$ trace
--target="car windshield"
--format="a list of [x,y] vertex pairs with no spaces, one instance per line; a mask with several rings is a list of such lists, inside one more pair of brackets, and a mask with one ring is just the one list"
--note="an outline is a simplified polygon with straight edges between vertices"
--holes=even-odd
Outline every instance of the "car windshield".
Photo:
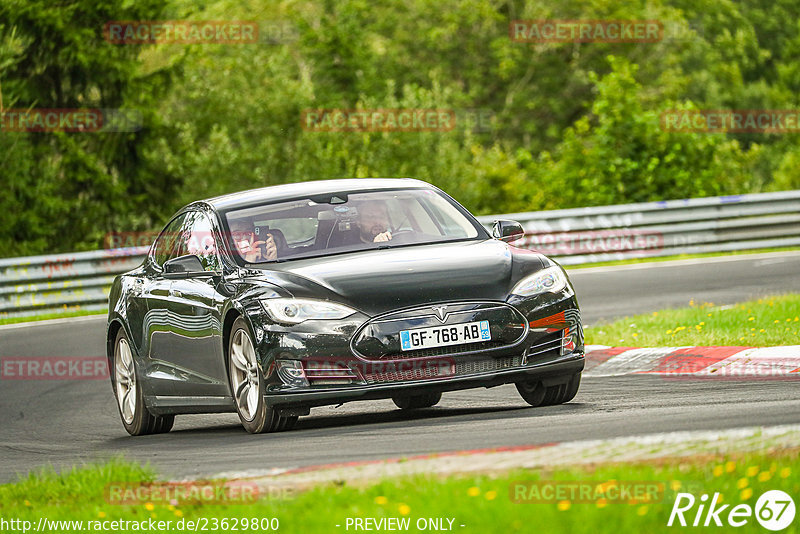
[[260,205],[228,212],[226,216],[232,249],[236,251],[245,263],[254,264],[371,249],[442,242],[477,238],[480,234],[479,226],[458,209],[451,201],[437,191],[425,189],[408,189],[352,193],[330,194],[278,203]]

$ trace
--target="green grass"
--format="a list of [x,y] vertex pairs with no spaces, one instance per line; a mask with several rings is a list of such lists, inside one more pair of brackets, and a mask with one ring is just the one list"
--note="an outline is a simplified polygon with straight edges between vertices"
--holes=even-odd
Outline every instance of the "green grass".
[[[666,524],[677,491],[690,491],[698,498],[703,493],[721,492],[723,503],[754,505],[759,495],[768,490],[779,489],[796,496],[800,490],[800,460],[797,450],[729,457],[703,457],[634,464],[610,464],[590,467],[553,470],[518,470],[490,475],[441,477],[419,476],[382,480],[370,485],[353,486],[345,481],[332,485],[320,486],[287,499],[263,499],[247,505],[180,505],[143,503],[134,505],[108,504],[104,497],[104,487],[112,482],[153,480],[153,471],[119,460],[73,470],[63,475],[46,472],[32,475],[17,483],[0,486],[0,516],[37,522],[42,515],[51,520],[141,520],[150,518],[167,521],[208,519],[210,527],[212,518],[278,518],[281,532],[345,532],[346,518],[385,517],[410,518],[413,532],[418,518],[455,518],[453,530],[460,532],[490,533],[499,532],[568,532],[573,533],[670,531]],[[599,484],[614,480],[662,483],[665,491],[656,502],[580,502],[514,503],[516,482],[537,481],[588,481]],[[752,517],[747,526],[738,530],[764,532]],[[785,532],[797,532],[800,521],[796,520]]]
[[800,247],[774,247],[772,248],[756,249],[725,252],[713,252],[697,254],[684,254],[656,257],[650,257],[631,259],[581,264],[577,265],[565,265],[564,267],[569,270],[597,267],[613,266],[646,263],[693,259],[734,256],[774,252],[787,252],[800,250]]
[[40,321],[55,319],[107,314],[107,310],[86,310],[75,309],[64,311],[30,316],[12,317],[0,317],[0,325]]
[[624,318],[609,324],[599,325],[586,329],[586,343],[613,346],[637,346],[646,347],[669,346],[772,346],[800,344],[800,294],[787,294],[726,306],[715,306],[710,303],[691,303],[687,308],[666,310]]

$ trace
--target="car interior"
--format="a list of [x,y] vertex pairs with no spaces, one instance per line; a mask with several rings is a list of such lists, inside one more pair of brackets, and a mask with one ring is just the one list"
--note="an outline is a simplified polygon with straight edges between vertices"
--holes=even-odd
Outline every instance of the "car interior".
[[392,240],[401,243],[440,241],[449,238],[475,237],[477,234],[446,200],[432,193],[418,193],[393,192],[389,195],[369,194],[360,198],[344,196],[344,200],[337,198],[333,201],[331,196],[293,201],[275,205],[265,205],[246,208],[227,215],[229,223],[243,219],[255,228],[256,241],[262,241],[271,234],[277,246],[278,259],[301,256],[322,251],[339,252],[369,246],[361,243],[359,225],[359,207],[369,199],[383,203],[386,207],[388,219],[388,230],[393,234]]

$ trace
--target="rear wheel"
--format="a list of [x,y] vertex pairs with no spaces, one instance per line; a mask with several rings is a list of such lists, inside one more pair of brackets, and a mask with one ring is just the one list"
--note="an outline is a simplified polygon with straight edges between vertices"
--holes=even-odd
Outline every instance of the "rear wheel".
[[405,410],[419,409],[424,408],[431,407],[438,403],[441,399],[442,394],[439,392],[434,392],[417,395],[399,396],[392,397],[393,401],[398,408]]
[[169,432],[174,424],[174,415],[154,416],[146,409],[131,346],[123,328],[120,328],[115,339],[112,375],[114,391],[123,425],[128,433],[134,436]]
[[252,433],[277,432],[291,429],[297,421],[298,416],[280,416],[277,410],[267,406],[265,399],[265,382],[257,362],[256,354],[249,327],[244,319],[239,316],[232,326],[228,352],[230,385],[241,423],[248,432]]

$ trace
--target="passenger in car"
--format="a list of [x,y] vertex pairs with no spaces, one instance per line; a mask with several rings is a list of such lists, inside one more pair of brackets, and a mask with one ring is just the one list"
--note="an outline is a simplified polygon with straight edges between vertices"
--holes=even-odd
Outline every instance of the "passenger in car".
[[240,219],[231,223],[231,234],[237,250],[244,260],[249,263],[255,263],[272,260],[276,260],[278,256],[276,244],[272,235],[267,233],[266,240],[256,241],[255,227],[253,223],[244,219]]
[[275,245],[277,258],[283,258],[294,255],[296,252],[294,248],[289,246],[283,231],[278,228],[268,228],[261,230],[261,234],[265,236],[265,240],[271,238]]

